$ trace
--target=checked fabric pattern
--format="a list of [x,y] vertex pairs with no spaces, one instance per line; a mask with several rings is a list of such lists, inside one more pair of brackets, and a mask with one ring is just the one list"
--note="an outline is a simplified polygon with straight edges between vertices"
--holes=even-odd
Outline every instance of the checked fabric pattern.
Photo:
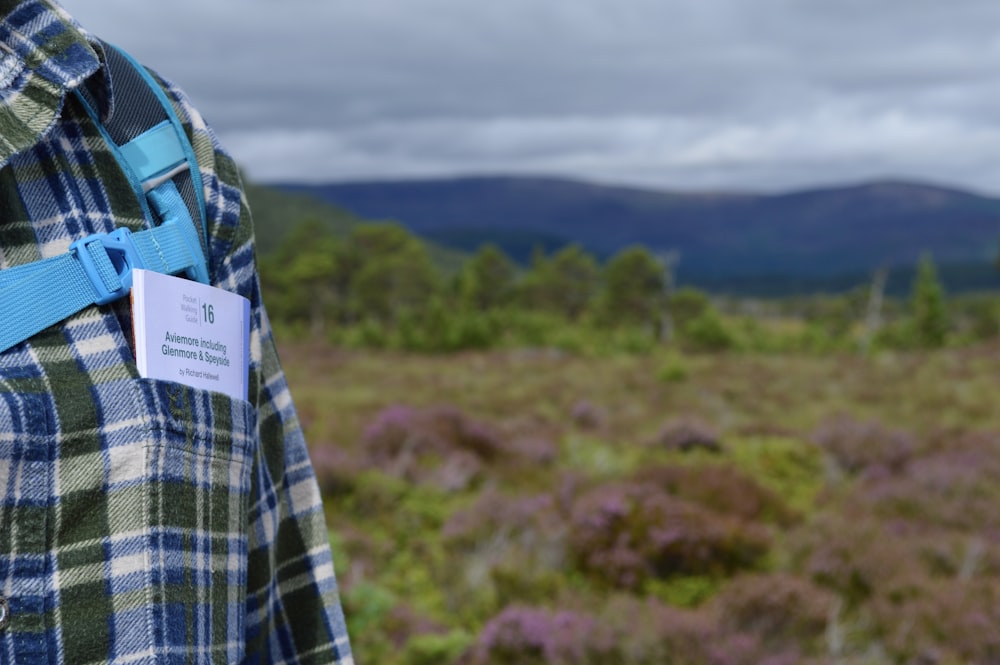
[[[209,270],[213,284],[249,298],[252,305],[250,400],[246,402],[168,382],[140,379],[134,365],[128,300],[89,308],[0,355],[0,594],[10,606],[10,623],[0,629],[0,663],[335,663],[352,664],[318,489],[269,329],[256,276],[251,222],[235,165],[181,91],[163,81],[195,147],[205,188],[210,239]],[[85,84],[106,116],[120,103],[102,68],[103,50],[52,0],[0,1],[0,269],[60,254],[77,238],[123,226],[139,231],[147,225],[127,179],[70,89]]]

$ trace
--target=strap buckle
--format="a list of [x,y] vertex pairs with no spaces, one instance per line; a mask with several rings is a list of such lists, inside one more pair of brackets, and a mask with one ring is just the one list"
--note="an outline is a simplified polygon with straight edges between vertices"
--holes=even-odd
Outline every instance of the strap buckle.
[[[131,272],[133,268],[144,268],[144,263],[131,237],[131,230],[122,226],[111,233],[96,233],[72,242],[69,249],[77,258],[96,291],[97,295],[95,303],[99,305],[110,303],[123,297],[130,292],[132,285],[132,276]],[[91,245],[98,245],[105,250],[108,259],[120,282],[119,288],[113,290],[109,288],[104,277],[107,273],[98,266],[90,249]]]

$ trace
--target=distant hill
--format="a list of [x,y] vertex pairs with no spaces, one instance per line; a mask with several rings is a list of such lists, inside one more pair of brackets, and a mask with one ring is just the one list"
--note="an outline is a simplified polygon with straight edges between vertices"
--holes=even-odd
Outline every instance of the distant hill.
[[[341,237],[349,235],[353,228],[367,221],[340,206],[326,201],[312,193],[288,191],[267,185],[248,183],[245,188],[254,221],[255,236],[258,253],[263,256],[274,250],[295,224],[305,219],[315,219],[325,224],[334,235]],[[468,254],[432,240],[427,245],[434,262],[447,272],[456,272]]]
[[245,189],[253,218],[257,248],[260,254],[268,254],[279,245],[284,236],[294,224],[304,219],[316,219],[324,223],[334,235],[345,236],[358,224],[362,222],[358,216],[339,206],[334,205],[308,193],[294,193],[259,184],[246,184]]
[[788,283],[790,277],[805,290],[855,280],[880,266],[912,266],[923,252],[930,252],[946,275],[961,275],[962,287],[1000,287],[992,265],[1000,234],[1000,200],[928,184],[886,181],[773,195],[669,192],[544,178],[492,177],[430,180],[344,183],[323,185],[279,185],[285,191],[311,194],[366,218],[398,220],[417,233],[441,243],[470,250],[487,241],[497,243],[522,262],[535,244],[550,249],[576,241],[602,258],[630,244],[640,243],[655,251],[679,252],[679,276],[685,281],[727,288],[744,284]]

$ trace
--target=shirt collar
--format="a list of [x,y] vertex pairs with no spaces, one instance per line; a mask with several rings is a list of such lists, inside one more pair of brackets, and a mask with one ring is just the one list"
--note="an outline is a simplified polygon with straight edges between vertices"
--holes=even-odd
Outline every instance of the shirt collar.
[[[66,94],[103,69],[104,53],[100,43],[88,33],[54,0],[0,0],[0,63],[0,166],[5,165],[12,156],[34,145],[48,133],[61,113]],[[112,101],[109,77],[102,75],[87,84],[98,104],[100,115],[105,116],[110,113]]]

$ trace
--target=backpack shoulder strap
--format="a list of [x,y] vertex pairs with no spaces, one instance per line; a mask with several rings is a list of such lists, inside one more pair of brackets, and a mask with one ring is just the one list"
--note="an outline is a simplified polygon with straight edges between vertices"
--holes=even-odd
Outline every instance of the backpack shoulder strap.
[[[149,193],[168,181],[173,181],[183,198],[196,225],[203,251],[207,256],[208,244],[207,219],[203,185],[194,150],[170,100],[159,83],[148,70],[123,50],[104,41],[106,57],[116,100],[115,111],[103,126],[107,131],[112,145],[121,146],[124,159],[135,171],[142,184],[143,191]],[[86,104],[90,113],[92,108]]]
[[151,228],[134,233],[124,226],[109,234],[97,233],[75,241],[66,254],[0,271],[0,353],[93,304],[107,304],[130,293],[133,267],[169,274],[183,274],[202,283],[209,283],[205,249],[208,243],[203,191],[194,151],[165,93],[152,76],[129,56],[108,44],[105,49],[116,101],[116,110],[106,123],[101,123],[91,100],[81,88],[76,91],[132,185]]

